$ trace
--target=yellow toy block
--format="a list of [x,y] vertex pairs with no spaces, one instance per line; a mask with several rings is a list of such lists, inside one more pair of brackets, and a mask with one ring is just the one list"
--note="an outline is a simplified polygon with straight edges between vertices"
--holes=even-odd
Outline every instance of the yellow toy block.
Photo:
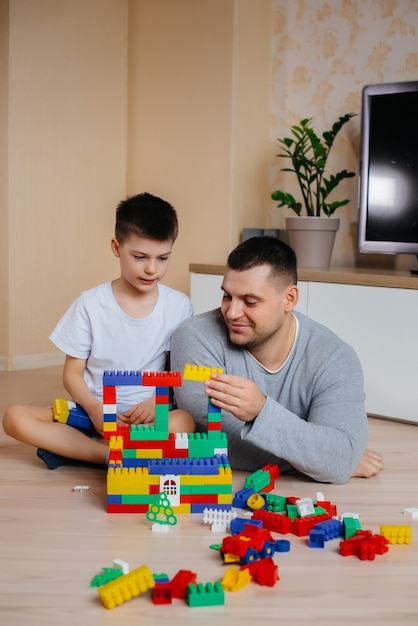
[[97,589],[103,604],[106,608],[111,609],[133,598],[155,586],[155,581],[153,575],[147,566],[143,565],[128,573],[113,580]]
[[111,436],[109,442],[109,449],[112,450],[123,450],[123,437],[121,436]]
[[380,528],[380,535],[384,536],[388,540],[390,544],[410,544],[412,539],[412,530],[410,526],[398,525],[381,525]]
[[107,477],[107,491],[108,495],[131,495],[149,493],[149,485],[159,485],[160,479],[158,475],[150,475],[148,468],[131,468],[109,467]]
[[103,422],[103,432],[116,432],[117,430],[117,423],[115,422]]
[[233,497],[231,492],[231,494],[219,494],[218,497],[218,504],[232,504]]
[[137,449],[136,452],[136,458],[162,458],[163,456],[163,451],[160,447],[160,449]]
[[68,401],[64,399],[55,399],[53,406],[53,412],[54,420],[63,423],[67,423],[68,415],[69,417]]
[[250,583],[252,579],[251,575],[248,568],[242,569],[236,568],[235,566],[231,566],[227,568],[227,569],[221,583],[224,590],[232,592],[238,591]]
[[188,380],[202,382],[209,380],[213,373],[222,373],[224,369],[205,366],[201,366],[186,364],[184,370],[183,376],[184,380]]

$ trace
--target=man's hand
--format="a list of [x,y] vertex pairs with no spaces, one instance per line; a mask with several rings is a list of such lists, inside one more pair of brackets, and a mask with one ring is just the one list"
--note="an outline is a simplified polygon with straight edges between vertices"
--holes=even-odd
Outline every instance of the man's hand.
[[262,393],[254,382],[238,376],[216,373],[205,383],[205,391],[214,405],[229,412],[237,418],[245,422],[251,422],[257,417],[264,405],[267,397]]
[[155,401],[153,397],[151,397],[144,401],[137,404],[127,411],[122,415],[118,413],[118,418],[122,423],[131,425],[132,424],[149,424],[155,422]]
[[380,454],[372,450],[366,449],[361,460],[356,469],[352,475],[352,477],[358,477],[369,478],[379,473],[384,467],[383,458]]

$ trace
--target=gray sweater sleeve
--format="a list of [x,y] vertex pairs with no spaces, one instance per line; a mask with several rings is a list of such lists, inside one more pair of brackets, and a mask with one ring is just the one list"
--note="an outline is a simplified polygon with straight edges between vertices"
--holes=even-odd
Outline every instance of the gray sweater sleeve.
[[[350,477],[366,448],[368,432],[367,418],[364,404],[363,375],[359,361],[353,349],[324,327],[297,312],[299,330],[295,345],[289,358],[279,372],[269,373],[246,350],[231,344],[220,311],[216,310],[187,320],[175,332],[172,339],[172,370],[182,371],[186,363],[222,368],[226,372],[253,380],[267,397],[264,408],[252,423],[243,423],[227,412],[223,413],[223,430],[228,434],[230,463],[233,468],[254,471],[267,463],[277,463],[283,471],[294,469],[320,482],[345,483]],[[202,384],[184,380],[182,387],[174,389],[177,406],[190,412],[196,420],[198,430],[205,431],[207,427],[207,401]]]

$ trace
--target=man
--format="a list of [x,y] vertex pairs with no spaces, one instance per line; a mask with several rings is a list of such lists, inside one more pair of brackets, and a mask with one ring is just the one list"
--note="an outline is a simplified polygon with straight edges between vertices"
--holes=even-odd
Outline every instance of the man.
[[[294,310],[298,300],[296,255],[284,242],[272,237],[255,237],[240,244],[229,256],[222,286],[223,294],[221,308],[187,319],[173,333],[171,347],[171,368],[181,372],[187,363],[222,368],[224,373],[214,374],[206,384],[206,392],[214,405],[222,410],[222,428],[228,435],[231,467],[254,472],[266,463],[278,463],[282,472],[295,470],[317,481],[343,484],[352,476],[371,477],[383,468],[382,456],[367,449],[368,425],[364,402],[362,369],[354,350],[328,329]],[[207,402],[198,385],[190,381],[184,381],[183,386],[175,389],[175,399],[178,407],[192,413],[199,431],[207,431]]]

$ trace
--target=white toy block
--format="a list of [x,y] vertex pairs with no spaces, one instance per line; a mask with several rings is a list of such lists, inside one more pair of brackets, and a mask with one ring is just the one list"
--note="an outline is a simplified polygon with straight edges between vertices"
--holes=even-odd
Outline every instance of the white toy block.
[[413,519],[418,519],[418,508],[410,507],[411,508],[406,508],[403,510],[403,514],[410,516]]
[[300,517],[302,517],[315,514],[315,510],[314,506],[313,501],[311,498],[307,497],[300,499],[296,501],[296,506]]
[[115,568],[120,570],[124,575],[129,573],[130,570],[129,565],[127,562],[121,559],[114,559],[113,564]]

